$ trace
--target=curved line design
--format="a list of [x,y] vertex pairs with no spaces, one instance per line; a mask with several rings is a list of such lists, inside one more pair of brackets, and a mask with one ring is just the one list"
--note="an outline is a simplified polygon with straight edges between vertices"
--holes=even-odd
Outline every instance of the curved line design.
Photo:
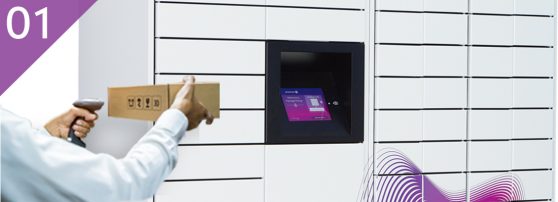
[[[426,176],[420,175],[422,172],[409,158],[397,150],[392,148],[388,148],[381,151],[376,161],[377,165],[376,169],[383,176],[374,176],[372,169],[372,165],[368,165],[367,172],[361,187],[360,200],[364,202],[420,202],[424,201],[435,202],[460,202],[467,201],[467,191],[465,190],[454,192],[447,191],[436,185]],[[484,202],[513,201],[522,200],[524,195],[522,186],[518,178],[511,174],[504,174],[488,180],[471,188],[469,198],[471,202]]]

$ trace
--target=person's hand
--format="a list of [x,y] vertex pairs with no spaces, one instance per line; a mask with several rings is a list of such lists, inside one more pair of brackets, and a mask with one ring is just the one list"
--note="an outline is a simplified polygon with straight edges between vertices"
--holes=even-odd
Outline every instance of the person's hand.
[[184,85],[177,94],[171,108],[178,109],[184,113],[188,118],[189,122],[187,130],[191,130],[198,127],[202,120],[206,119],[206,124],[212,124],[214,118],[208,111],[203,104],[198,101],[194,96],[195,86],[195,79],[193,76],[189,76],[182,79],[185,83]]
[[[75,135],[80,138],[85,138],[90,131],[95,125],[94,121],[97,119],[97,115],[88,111],[88,110],[72,107],[70,110],[54,118],[43,127],[53,136],[60,138],[66,139],[68,135],[70,128],[71,127],[75,130]],[[71,125],[74,120],[79,117],[83,118],[79,120],[72,126]]]

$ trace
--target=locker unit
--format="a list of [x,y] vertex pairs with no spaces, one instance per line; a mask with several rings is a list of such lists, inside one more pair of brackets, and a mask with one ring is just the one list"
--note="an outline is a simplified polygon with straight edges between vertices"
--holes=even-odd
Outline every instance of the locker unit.
[[443,3],[425,0],[377,0],[371,21],[371,50],[371,61],[374,65],[374,90],[370,94],[374,96],[373,127],[373,139],[369,143],[374,164],[366,177],[374,181],[363,186],[375,188],[373,192],[364,192],[363,201],[535,201],[553,201],[552,183],[554,155],[554,118],[555,34],[554,1],[495,0],[488,1],[480,0],[450,1]]
[[[183,201],[303,202],[312,201],[328,202],[351,201],[373,202],[410,201],[553,201],[555,110],[555,0],[195,0],[145,1],[129,0],[113,1],[98,1],[80,23],[80,97],[106,98],[106,87],[131,85],[177,83],[186,75],[194,75],[198,81],[216,81],[221,83],[221,117],[210,126],[203,125],[185,135],[178,146],[179,158],[176,168],[150,200],[160,202]],[[101,119],[87,142],[91,150],[121,157],[154,123],[109,118]],[[317,87],[330,115],[300,122],[301,117],[290,117],[284,97],[298,90],[316,92]],[[106,109],[99,115],[106,118]]]

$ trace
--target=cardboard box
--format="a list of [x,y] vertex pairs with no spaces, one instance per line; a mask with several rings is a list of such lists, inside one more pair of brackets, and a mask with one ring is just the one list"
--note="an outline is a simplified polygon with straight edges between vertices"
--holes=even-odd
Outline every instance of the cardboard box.
[[[137,86],[127,87],[116,87],[108,89],[108,116],[113,117],[136,119],[141,120],[156,121],[163,112],[169,108],[172,104],[178,91],[182,88],[183,84],[166,84],[162,85]],[[194,96],[202,103],[215,118],[219,118],[220,114],[220,87],[219,83],[213,82],[200,82],[195,84]]]

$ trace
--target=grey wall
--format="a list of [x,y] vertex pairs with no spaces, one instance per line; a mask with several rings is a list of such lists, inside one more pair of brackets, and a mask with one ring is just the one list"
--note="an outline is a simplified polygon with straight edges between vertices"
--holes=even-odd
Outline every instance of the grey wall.
[[[147,63],[148,59],[148,45],[147,41],[148,25],[146,21],[147,15],[147,5],[146,1],[130,0],[100,0],[80,19],[79,78],[79,98],[98,98],[107,101],[107,86],[143,85],[148,83]],[[144,121],[136,121],[112,118],[107,117],[107,105],[99,112],[100,118],[92,132],[85,140],[88,149],[96,153],[107,153],[117,157],[123,157],[133,145],[148,129],[148,123]]]

